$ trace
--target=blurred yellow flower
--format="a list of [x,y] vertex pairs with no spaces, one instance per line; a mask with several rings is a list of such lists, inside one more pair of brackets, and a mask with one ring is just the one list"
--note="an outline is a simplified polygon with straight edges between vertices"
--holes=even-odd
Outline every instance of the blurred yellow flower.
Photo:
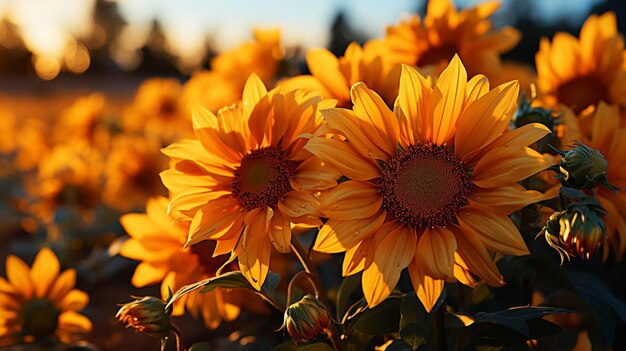
[[[168,199],[161,197],[148,200],[145,214],[127,214],[121,217],[121,222],[124,228],[131,237],[124,244],[121,249],[121,255],[141,262],[136,269],[132,279],[132,284],[137,287],[142,287],[161,282],[161,293],[163,298],[168,298],[170,288],[173,293],[184,286],[213,276],[224,260],[210,258],[211,252],[199,254],[197,249],[208,250],[207,245],[185,250],[184,245],[189,227],[189,221],[180,221],[173,223],[173,219],[168,216]],[[222,319],[229,321],[235,319],[239,313],[239,308],[228,301],[221,289],[217,289],[207,293],[200,293],[195,291],[184,296],[174,303],[173,315],[182,315],[186,309],[195,317],[201,315],[206,326],[212,329],[218,327]]]
[[237,256],[241,271],[256,289],[260,289],[268,272],[272,245],[280,252],[290,252],[291,223],[303,223],[309,225],[319,225],[318,200],[314,194],[337,183],[338,174],[302,148],[307,138],[318,132],[322,123],[318,108],[334,106],[334,102],[320,99],[318,95],[301,91],[282,93],[276,89],[268,92],[258,76],[252,74],[246,83],[241,104],[220,109],[217,116],[198,106],[192,111],[194,128],[198,140],[184,140],[169,146],[163,152],[173,160],[172,168],[162,173],[162,181],[172,193],[171,206],[192,220],[186,247],[207,239],[217,240],[214,256],[234,252]]
[[150,139],[155,139],[166,144],[191,135],[191,124],[181,99],[181,84],[174,78],[151,78],[142,83],[138,90],[132,103],[123,113],[122,126],[123,130],[141,134]]
[[466,66],[470,75],[483,74],[491,79],[496,77],[500,72],[500,54],[512,49],[518,42],[521,34],[510,26],[497,30],[493,30],[489,17],[500,7],[498,2],[487,2],[465,10],[457,11],[452,0],[429,0],[426,15],[421,21],[417,14],[395,26],[388,27],[385,40],[389,46],[392,60],[421,68],[428,68],[438,73],[444,69],[455,54],[459,55]]
[[84,142],[77,142],[73,144],[59,144],[42,157],[35,182],[27,184],[28,193],[35,199],[36,203],[33,207],[33,211],[45,220],[50,219],[54,210],[60,206],[66,206],[83,211],[93,210],[100,202],[101,196],[103,162],[100,153]]
[[310,49],[307,54],[307,62],[311,75],[303,75],[287,79],[279,84],[285,90],[305,89],[320,92],[324,98],[330,98],[338,100],[337,107],[350,107],[352,103],[350,99],[350,87],[357,82],[363,82],[373,89],[379,92],[388,105],[392,106],[396,98],[400,72],[400,64],[393,64],[387,58],[386,46],[379,40],[371,40],[362,47],[356,43],[351,43],[346,50],[344,56],[337,58],[326,49]]
[[106,101],[105,97],[100,93],[92,93],[91,95],[77,99],[73,104],[60,113],[60,117],[54,123],[52,133],[52,140],[57,143],[67,142],[69,140],[74,140],[87,142],[99,148],[104,149],[108,146],[109,134],[105,123],[104,116]]
[[12,254],[7,257],[6,266],[8,281],[0,276],[0,344],[14,342],[30,342],[56,336],[65,343],[75,341],[83,334],[89,332],[92,328],[92,324],[88,318],[78,312],[87,305],[89,298],[85,292],[74,289],[76,274],[75,269],[69,269],[61,273],[59,261],[53,252],[48,248],[42,248],[35,259],[31,269],[21,260]]
[[321,110],[330,129],[340,135],[334,138],[317,137],[310,140],[305,148],[350,179],[320,195],[320,214],[328,219],[318,234],[314,249],[328,253],[346,252],[342,273],[347,276],[363,270],[362,284],[365,297],[371,307],[379,304],[393,291],[404,268],[408,267],[415,291],[427,310],[431,309],[439,296],[445,281],[457,281],[469,285],[475,284],[470,273],[484,279],[489,285],[499,286],[504,283],[489,251],[515,255],[528,255],[528,250],[517,228],[507,215],[544,198],[543,194],[525,189],[518,182],[550,166],[541,155],[527,146],[550,132],[540,124],[530,124],[514,131],[507,130],[516,108],[519,86],[515,80],[490,90],[486,76],[478,75],[468,81],[466,70],[456,55],[434,85],[410,66],[403,65],[398,96],[393,112],[385,105],[380,96],[360,82],[350,89],[354,108]]
[[266,86],[272,86],[277,73],[280,61],[284,55],[281,46],[280,32],[278,29],[254,30],[254,40],[242,44],[234,50],[221,53],[211,60],[211,70],[196,72],[184,86],[183,96],[188,105],[189,109],[196,104],[200,104],[212,112],[216,112],[220,108],[234,103],[240,100],[244,85],[249,76],[254,73],[259,76]]
[[[619,109],[615,106],[610,106],[601,101],[595,110],[588,117],[591,121],[590,135],[582,134],[579,124],[581,117],[576,117],[570,109],[563,108],[562,119],[564,123],[565,131],[561,139],[563,145],[568,145],[577,140],[583,141],[587,146],[599,150],[607,161],[606,173],[609,182],[615,186],[626,189],[626,164],[623,159],[626,152],[626,128],[621,126]],[[609,245],[615,255],[616,260],[621,260],[626,252],[626,195],[621,191],[615,192],[604,186],[600,185],[593,190],[599,202],[609,215],[604,216],[607,228]],[[609,251],[608,246],[604,248],[604,259],[608,257]]]
[[105,166],[105,184],[103,195],[105,202],[121,212],[139,208],[145,204],[148,198],[160,195],[166,195],[166,190],[159,179],[159,173],[168,167],[167,158],[160,151],[160,144],[140,137],[132,136],[120,136],[113,140],[112,147]]
[[590,16],[582,26],[579,39],[567,33],[562,32],[556,33],[551,42],[546,38],[541,39],[540,48],[535,57],[538,76],[538,86],[546,105],[550,107],[558,107],[558,103],[566,105],[577,114],[589,106],[597,105],[601,101],[626,107],[626,69],[624,57],[624,39],[617,31],[615,13],[609,12],[600,16],[594,15]]

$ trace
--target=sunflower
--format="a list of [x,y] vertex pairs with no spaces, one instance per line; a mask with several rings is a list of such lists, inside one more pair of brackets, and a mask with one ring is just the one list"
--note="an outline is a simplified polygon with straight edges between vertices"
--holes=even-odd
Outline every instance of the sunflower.
[[321,100],[317,94],[295,91],[283,93],[275,89],[268,92],[258,76],[252,75],[244,86],[242,103],[221,109],[216,116],[201,107],[196,107],[192,113],[197,140],[184,140],[169,146],[163,152],[173,160],[173,166],[162,174],[163,182],[173,194],[171,206],[192,220],[186,247],[207,239],[217,240],[214,256],[233,252],[237,257],[241,271],[256,289],[260,289],[267,275],[272,245],[280,252],[290,251],[291,223],[303,223],[309,225],[320,225],[316,192],[336,185],[337,172],[329,168],[303,148],[307,137],[317,133],[323,120],[317,111],[318,107],[332,107],[335,101]]
[[[561,139],[563,145],[568,145],[577,140],[583,141],[587,146],[599,150],[607,161],[607,176],[610,183],[621,188],[626,188],[626,164],[623,160],[623,156],[626,152],[626,129],[620,123],[620,114],[617,106],[610,106],[601,101],[595,109],[587,118],[591,120],[590,136],[581,133],[580,123],[581,117],[576,117],[570,109],[564,107],[562,117],[564,123],[565,131]],[[594,189],[594,193],[607,214],[605,218],[610,246],[617,260],[621,260],[626,250],[626,195],[621,191],[615,192],[604,186],[600,186]],[[609,250],[605,246],[604,258],[608,258]],[[553,195],[557,191],[551,191]]]
[[491,79],[499,74],[500,66],[500,54],[514,48],[520,38],[520,33],[511,27],[507,27],[497,30],[492,30],[491,23],[488,18],[499,8],[499,4],[495,2],[489,2],[458,12],[451,0],[429,0],[426,15],[421,22],[419,16],[415,15],[395,26],[388,27],[385,40],[390,49],[391,60],[423,68],[428,68],[437,73],[441,72],[457,52],[466,65],[471,75],[482,73]]
[[[297,89],[305,89],[321,92],[324,98],[332,98],[338,100],[337,106],[344,107],[351,107],[350,88],[354,83],[363,82],[377,91],[379,91],[388,105],[392,106],[396,96],[400,70],[400,64],[394,64],[387,59],[385,43],[377,40],[368,41],[362,48],[359,44],[353,42],[347,48],[343,57],[337,58],[326,49],[312,49],[308,51],[306,61],[311,74],[290,78],[280,83],[281,88],[287,91]],[[389,78],[390,74],[394,78]]]
[[181,98],[182,89],[180,84],[176,79],[152,78],[142,83],[137,92],[132,104],[124,111],[122,121],[122,127],[127,131],[143,134],[147,137],[168,143],[190,135],[191,133],[191,125],[187,117]]
[[160,181],[159,173],[167,167],[167,159],[159,151],[160,145],[144,138],[128,136],[120,136],[114,140],[104,169],[106,180],[103,195],[104,200],[113,207],[121,211],[126,211],[143,206],[148,198],[159,195],[166,195],[166,190]]
[[[189,222],[181,221],[174,223],[168,215],[168,199],[161,197],[148,199],[145,214],[125,214],[120,220],[124,228],[131,238],[125,242],[120,251],[121,255],[141,262],[136,269],[131,282],[135,287],[143,287],[161,282],[161,293],[163,298],[167,298],[170,290],[175,292],[182,287],[213,276],[223,261],[209,258],[211,252],[203,253],[200,247],[192,247],[190,251],[183,249],[189,227]],[[219,289],[211,292],[202,294],[196,291],[186,295],[174,303],[173,315],[182,315],[186,309],[195,317],[202,315],[205,325],[212,329],[218,327],[222,319],[230,321],[236,318],[239,313],[239,308],[231,303],[227,302],[223,292]]]
[[106,101],[104,95],[97,93],[92,93],[91,95],[77,99],[70,107],[61,112],[59,119],[55,121],[52,133],[52,138],[55,142],[60,143],[69,140],[78,140],[85,141],[97,147],[107,147],[109,139],[109,134],[105,124],[104,116]]
[[519,86],[515,80],[490,90],[487,78],[479,74],[467,82],[467,72],[456,54],[434,86],[413,68],[403,65],[398,96],[393,113],[377,94],[359,82],[351,88],[353,110],[331,109],[321,111],[330,129],[336,132],[337,138],[311,138],[305,148],[331,166],[337,168],[348,180],[321,194],[320,211],[328,220],[320,230],[313,249],[328,253],[346,252],[343,267],[345,277],[363,270],[362,287],[369,306],[375,306],[384,300],[396,286],[402,270],[408,267],[416,293],[429,311],[442,291],[444,281],[456,281],[473,286],[472,272],[492,286],[502,286],[503,280],[488,251],[514,255],[528,255],[528,250],[517,228],[509,218],[508,214],[544,198],[542,193],[525,189],[516,183],[550,166],[541,155],[527,146],[550,132],[540,124],[530,124],[514,131],[506,130],[516,109]]
[[585,22],[580,31],[580,38],[578,39],[567,33],[557,33],[553,38],[551,44],[547,38],[543,38],[540,43],[540,48],[535,57],[538,76],[538,86],[548,107],[558,107],[558,103],[565,105],[572,109],[576,115],[589,106],[597,105],[601,100],[608,103],[626,107],[626,67],[624,63],[624,39],[617,31],[616,19],[614,13],[609,12],[600,16],[592,15]]
[[271,86],[277,74],[279,63],[283,56],[281,46],[280,31],[276,29],[268,30],[254,30],[254,41],[246,42],[233,50],[221,53],[211,60],[211,70],[196,72],[183,88],[184,99],[190,108],[197,103],[215,113],[219,108],[235,103],[241,99],[241,93],[248,77],[253,73],[259,76],[267,86]]
[[6,273],[8,281],[0,277],[0,343],[16,343],[31,342],[55,336],[64,342],[76,341],[79,336],[92,330],[92,325],[89,319],[78,312],[87,305],[89,298],[85,292],[74,289],[76,274],[75,269],[69,269],[59,274],[60,264],[54,253],[48,248],[42,248],[36,257],[31,270],[21,259],[9,254],[6,263]]

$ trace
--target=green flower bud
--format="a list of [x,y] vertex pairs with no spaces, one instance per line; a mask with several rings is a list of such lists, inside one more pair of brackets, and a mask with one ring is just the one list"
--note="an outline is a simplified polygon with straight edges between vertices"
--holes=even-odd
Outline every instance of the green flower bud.
[[580,189],[588,189],[596,187],[601,184],[606,186],[613,190],[618,189],[609,183],[607,177],[607,161],[599,150],[593,149],[587,146],[581,142],[577,141],[574,148],[564,153],[559,165],[560,178],[562,185]]
[[286,328],[293,341],[297,344],[306,342],[314,339],[320,334],[324,332],[330,325],[332,321],[328,312],[321,302],[315,297],[311,295],[306,295],[299,301],[289,306],[284,313],[284,322],[280,329]]
[[580,257],[587,259],[601,246],[607,241],[607,231],[605,223],[602,217],[605,211],[599,204],[591,202],[582,202],[570,205],[565,211],[556,212],[552,214],[539,235],[544,235],[548,244],[559,252],[562,262],[565,257]]
[[169,335],[171,326],[170,317],[171,309],[166,311],[165,307],[167,303],[156,297],[148,296],[129,303],[124,304],[116,314],[116,318],[127,326],[133,328],[140,332],[159,337],[165,337]]

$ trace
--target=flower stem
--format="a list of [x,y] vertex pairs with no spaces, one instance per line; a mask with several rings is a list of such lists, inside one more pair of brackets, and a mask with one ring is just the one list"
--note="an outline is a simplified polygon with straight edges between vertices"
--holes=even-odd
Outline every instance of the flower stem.
[[293,293],[292,294],[293,287],[298,281],[304,278],[307,280],[313,289],[317,298],[319,299],[320,292],[318,290],[313,279],[312,275],[310,273],[303,271],[299,271],[301,272],[296,273],[289,283],[287,293],[287,306],[291,306]]
[[183,351],[185,350],[184,346],[184,342],[183,335],[180,329],[172,322],[171,324],[171,328],[176,338],[176,345],[177,351]]
[[[291,244],[291,248],[303,266],[307,275],[314,287],[318,296],[318,298],[329,312],[331,311],[329,301],[321,282],[318,272],[310,257],[308,252],[296,238],[292,237]],[[340,341],[339,334],[335,323],[332,323],[328,329],[328,336],[335,351],[343,351],[343,346]]]

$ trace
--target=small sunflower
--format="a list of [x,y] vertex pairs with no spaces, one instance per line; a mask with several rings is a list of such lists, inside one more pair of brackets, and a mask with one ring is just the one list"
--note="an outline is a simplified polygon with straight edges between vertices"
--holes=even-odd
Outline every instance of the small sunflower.
[[527,205],[543,199],[543,194],[524,189],[518,182],[550,166],[541,155],[527,146],[550,132],[540,124],[530,124],[514,131],[506,130],[516,109],[519,86],[515,80],[490,90],[487,78],[479,74],[467,82],[467,72],[456,55],[434,85],[410,66],[402,66],[398,99],[393,113],[377,94],[359,82],[351,88],[353,110],[329,109],[321,111],[330,128],[339,137],[329,138],[317,137],[310,140],[305,148],[331,166],[337,168],[348,180],[321,194],[320,211],[328,220],[320,230],[314,249],[328,253],[346,252],[342,273],[347,276],[363,270],[362,284],[365,297],[371,307],[384,300],[396,286],[402,270],[407,266],[416,292],[426,308],[430,311],[443,288],[444,281],[457,281],[473,286],[472,272],[492,286],[503,285],[503,280],[488,251],[517,255],[528,255],[528,250],[518,230],[507,215]]
[[[223,260],[211,259],[212,250],[206,245],[195,246],[187,250],[183,249],[189,227],[189,222],[181,221],[174,223],[172,218],[168,216],[168,198],[158,197],[148,200],[145,214],[127,214],[121,217],[120,221],[131,238],[125,242],[121,249],[121,255],[141,262],[136,269],[131,281],[134,286],[141,287],[161,282],[161,295],[167,299],[170,289],[175,292],[182,287],[213,276]],[[239,313],[239,308],[231,303],[225,301],[226,297],[220,289],[205,293],[195,291],[181,298],[174,303],[173,315],[182,315],[186,309],[195,317],[201,314],[206,326],[213,329],[219,326],[222,319],[230,321],[236,318]]]
[[159,151],[161,145],[143,138],[128,136],[120,136],[114,140],[104,168],[106,181],[104,186],[103,195],[104,200],[113,207],[121,211],[139,208],[144,205],[149,197],[160,195],[166,195],[166,190],[159,179],[159,173],[168,167],[167,160]]
[[76,274],[74,269],[67,270],[59,274],[60,264],[54,253],[48,248],[42,248],[36,257],[31,270],[22,260],[12,255],[7,256],[6,266],[8,281],[0,276],[0,345],[4,342],[19,343],[36,341],[52,337],[56,337],[65,342],[72,342],[92,329],[92,324],[88,318],[78,312],[87,305],[89,298],[85,292],[74,289]]
[[100,147],[108,144],[109,138],[109,134],[104,122],[104,114],[106,102],[105,96],[97,92],[90,95],[77,99],[73,104],[62,112],[59,118],[54,124],[52,132],[52,139],[57,142],[64,142],[68,140],[78,140],[87,142],[95,146]]
[[499,4],[495,2],[488,2],[458,12],[451,0],[429,0],[426,15],[422,20],[416,15],[405,21],[395,26],[388,27],[385,40],[389,47],[392,60],[421,68],[433,70],[437,73],[441,72],[457,52],[462,59],[471,75],[482,73],[491,79],[500,73],[500,54],[514,48],[520,38],[520,32],[510,27],[494,30],[488,18],[499,8]]
[[[400,64],[394,64],[387,59],[386,48],[383,42],[376,40],[367,42],[362,48],[359,44],[353,42],[347,48],[343,57],[337,58],[326,49],[310,49],[307,54],[307,64],[311,74],[294,77],[281,82],[280,86],[285,90],[304,89],[321,92],[324,98],[332,98],[338,100],[337,107],[351,107],[350,92],[350,87],[357,82],[363,82],[374,89],[380,92],[385,101],[391,106],[397,94],[397,88],[399,80]],[[390,74],[394,78],[389,78]]]
[[559,103],[569,107],[576,115],[588,107],[596,105],[601,101],[621,106],[626,108],[626,67],[624,63],[624,40],[617,30],[615,13],[609,12],[600,16],[592,15],[586,20],[581,29],[579,39],[567,33],[559,32],[553,38],[551,43],[547,38],[543,38],[540,43],[540,48],[535,57],[538,76],[537,82],[546,104],[551,107],[557,107]]
[[268,92],[258,76],[252,75],[245,85],[242,102],[238,105],[220,109],[217,116],[199,106],[192,111],[196,140],[184,140],[169,146],[163,152],[172,159],[172,167],[162,173],[162,181],[172,193],[171,207],[192,220],[186,247],[207,239],[216,240],[215,256],[232,252],[237,256],[241,271],[256,289],[260,289],[267,276],[272,245],[280,252],[289,252],[291,239],[291,223],[301,223],[309,225],[320,225],[316,192],[334,186],[339,175],[303,148],[307,138],[319,132],[323,120],[317,107],[333,107],[335,101],[321,100],[317,94],[295,91],[283,93],[275,89]]
[[[588,147],[599,150],[607,161],[606,173],[609,183],[620,188],[626,188],[626,163],[622,160],[626,152],[626,129],[620,123],[620,114],[617,106],[610,106],[601,101],[594,112],[589,115],[591,128],[589,136],[583,135],[579,126],[580,117],[576,118],[572,111],[567,108],[563,108],[563,117],[565,132],[561,140],[565,146],[577,140],[583,141]],[[622,191],[614,191],[605,186],[600,185],[594,189],[594,193],[607,214],[604,218],[606,222],[609,244],[617,260],[621,260],[626,252],[626,194]],[[605,260],[608,256],[609,252],[605,246],[604,254]]]

